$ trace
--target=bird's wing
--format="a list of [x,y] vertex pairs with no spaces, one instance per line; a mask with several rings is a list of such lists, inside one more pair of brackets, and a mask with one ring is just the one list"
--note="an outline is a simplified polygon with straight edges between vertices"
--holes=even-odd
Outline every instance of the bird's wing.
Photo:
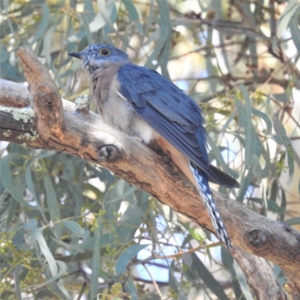
[[119,92],[125,99],[131,103],[133,108],[139,116],[164,138],[195,164],[210,176],[210,166],[206,149],[206,132],[203,126],[204,121],[200,109],[196,103],[175,85],[155,71],[131,64],[128,64],[121,67],[118,72],[118,80],[120,84]]

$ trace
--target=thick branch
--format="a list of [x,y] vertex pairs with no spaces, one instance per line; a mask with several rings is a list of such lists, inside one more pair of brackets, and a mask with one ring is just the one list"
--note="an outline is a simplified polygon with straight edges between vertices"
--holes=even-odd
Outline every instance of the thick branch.
[[[29,95],[28,90],[26,87],[14,82],[8,81],[0,78],[0,87],[1,85],[0,94],[1,104],[4,106],[14,107],[18,107],[19,108],[28,106],[30,103],[30,93]],[[22,91],[23,88],[23,93]]]
[[37,124],[37,130],[44,139],[48,139],[50,134],[50,127],[52,132],[56,131],[57,138],[64,139],[62,131],[63,127],[63,108],[60,94],[56,86],[54,81],[46,68],[29,48],[23,47],[17,52],[24,70],[24,74],[29,84],[29,89],[31,96],[31,105],[35,112],[39,121]]
[[[25,143],[27,147],[50,149],[67,152],[82,157],[91,162],[100,164],[131,183],[155,196],[163,203],[180,212],[209,230],[214,231],[205,207],[193,185],[184,177],[172,163],[167,163],[156,154],[135,139],[127,136],[102,123],[100,117],[92,113],[88,114],[81,114],[70,101],[63,100],[63,111],[56,108],[62,107],[60,98],[54,97],[58,92],[56,88],[52,91],[53,83],[43,90],[41,81],[46,77],[38,76],[29,76],[28,79],[33,93],[32,97],[28,94],[28,99],[36,97],[33,104],[35,115],[31,109],[27,109],[28,115],[19,118],[19,109],[15,108],[0,107],[0,139],[16,143]],[[300,288],[300,233],[282,223],[276,222],[251,211],[235,201],[225,198],[218,193],[214,193],[217,204],[225,222],[234,246],[232,255],[236,257],[242,268],[247,268],[247,260],[249,266],[249,260],[240,249],[272,261],[282,268],[287,277],[295,295],[299,294]],[[262,263],[261,259],[251,256],[251,264],[257,272],[248,274],[246,269],[244,270],[249,282],[253,288],[260,290],[264,289],[266,293],[257,293],[260,300],[269,291],[269,299],[284,299],[284,292],[272,274],[266,263]],[[40,60],[32,60],[32,55],[23,55],[25,67],[32,64],[41,64]],[[39,67],[31,67],[32,72],[40,71]],[[20,94],[24,92],[24,88],[20,84]],[[40,89],[46,92],[38,97]],[[56,104],[47,107],[48,101]],[[0,104],[6,104],[0,96]],[[26,48],[22,48],[23,53],[30,50]],[[266,274],[271,277],[262,280]],[[47,135],[40,131],[46,129]],[[64,122],[56,122],[56,120],[64,120]]]

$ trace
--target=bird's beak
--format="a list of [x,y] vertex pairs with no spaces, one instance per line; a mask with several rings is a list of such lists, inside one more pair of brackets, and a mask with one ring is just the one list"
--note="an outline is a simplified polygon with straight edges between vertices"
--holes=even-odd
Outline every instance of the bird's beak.
[[81,60],[83,58],[83,54],[80,52],[76,53],[78,52],[74,52],[70,53],[67,55],[72,56]]

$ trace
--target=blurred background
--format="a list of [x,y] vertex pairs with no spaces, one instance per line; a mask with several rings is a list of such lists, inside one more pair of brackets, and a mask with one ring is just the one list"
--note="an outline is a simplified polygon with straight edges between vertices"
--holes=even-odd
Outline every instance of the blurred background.
[[[32,0],[2,1],[0,3],[0,78],[26,84],[16,53],[19,46],[29,45],[46,65],[65,99],[73,101],[80,95],[89,94],[88,75],[81,69],[80,62],[68,56],[69,52],[81,51],[92,43],[111,43],[126,52],[134,63],[157,70],[189,94],[202,107],[208,133],[209,155],[212,162],[239,180],[242,188],[234,190],[211,186],[257,212],[278,221],[284,221],[298,229],[300,223],[299,138],[299,100],[300,78],[299,66],[300,32],[298,23],[300,8],[298,1],[231,0],[81,0],[57,1]],[[32,149],[0,140],[0,299],[7,299],[171,299],[254,299],[242,273],[227,251],[212,234],[202,229],[190,220],[159,203],[156,199],[130,185],[107,170],[65,153]],[[285,285],[285,279],[279,267],[271,264],[279,283]],[[93,101],[90,108],[96,112]]]

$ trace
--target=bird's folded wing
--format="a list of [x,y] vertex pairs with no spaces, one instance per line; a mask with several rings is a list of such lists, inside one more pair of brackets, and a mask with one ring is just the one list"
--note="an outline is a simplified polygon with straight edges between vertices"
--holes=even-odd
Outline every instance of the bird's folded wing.
[[204,121],[200,109],[197,104],[175,85],[165,78],[156,72],[148,69],[131,64],[128,64],[121,67],[118,72],[118,80],[120,84],[120,92],[123,97],[132,104],[133,108],[140,117],[189,159],[205,172],[209,174],[210,166],[206,150],[206,133],[202,124]]

